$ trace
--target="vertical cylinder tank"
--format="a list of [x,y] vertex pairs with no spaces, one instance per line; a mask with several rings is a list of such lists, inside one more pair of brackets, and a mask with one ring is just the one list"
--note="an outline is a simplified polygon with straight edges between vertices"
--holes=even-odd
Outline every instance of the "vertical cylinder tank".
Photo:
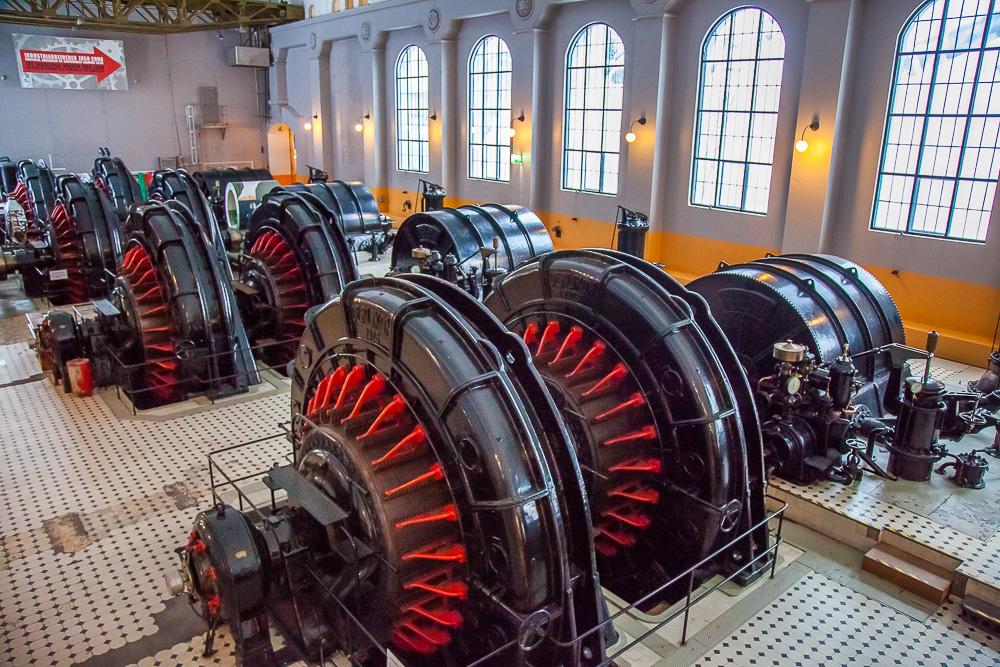
[[888,462],[888,471],[903,479],[914,481],[925,481],[930,478],[933,466],[941,456],[938,440],[946,406],[942,399],[945,393],[944,385],[933,379],[922,380],[911,376],[906,381]]

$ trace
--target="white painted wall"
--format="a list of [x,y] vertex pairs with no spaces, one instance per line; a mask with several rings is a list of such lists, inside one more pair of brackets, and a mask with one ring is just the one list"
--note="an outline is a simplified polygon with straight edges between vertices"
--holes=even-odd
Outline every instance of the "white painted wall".
[[[534,0],[531,16],[519,18],[513,0],[393,0],[272,29],[275,53],[289,55],[272,70],[274,109],[293,127],[307,106],[327,105],[333,121],[323,123],[327,136],[311,146],[310,159],[319,159],[335,178],[364,178],[371,186],[414,191],[420,176],[395,169],[393,66],[400,50],[412,42],[424,49],[429,61],[431,106],[440,116],[431,126],[430,181],[448,180],[442,172],[442,132],[452,132],[454,181],[448,194],[462,199],[516,201],[567,217],[613,220],[617,204],[655,213],[653,229],[789,251],[830,251],[872,265],[1000,287],[1000,207],[995,207],[991,235],[986,245],[885,235],[868,229],[896,35],[920,0],[764,0],[754,3],[770,12],[783,28],[786,51],[768,215],[760,216],[695,208],[688,204],[692,140],[700,49],[705,33],[720,15],[747,2],[730,0]],[[567,44],[582,26],[597,20],[613,25],[627,46],[624,126],[644,112],[649,120],[635,144],[623,144],[620,195],[612,197],[561,190],[561,143],[563,68]],[[513,168],[509,185],[467,179],[466,136],[466,88],[468,53],[477,39],[489,33],[501,35],[511,47],[514,70],[513,116],[524,109],[527,119],[514,142],[526,156],[525,165]],[[443,122],[441,53],[454,40],[455,122]],[[820,131],[809,136],[813,148],[805,154],[793,153],[794,140],[815,114],[820,118]],[[384,108],[377,114],[373,64],[384,57]],[[317,67],[308,65],[309,57],[324,59],[329,54],[328,80],[321,86]],[[373,113],[360,143],[352,125],[362,113]],[[310,100],[326,85],[328,100]],[[432,31],[432,10],[441,18]]]
[[780,247],[785,218],[789,176],[792,160],[805,40],[805,29],[809,6],[801,0],[764,0],[752,3],[771,13],[782,28],[785,40],[785,56],[768,211],[766,215],[747,214],[689,206],[690,177],[701,49],[704,36],[723,14],[743,4],[729,0],[699,0],[685,4],[674,20],[673,80],[668,117],[670,131],[668,161],[671,166],[667,174],[664,229],[693,235],[767,247]]
[[889,2],[866,2],[863,9],[857,54],[859,65],[856,70],[844,142],[845,156],[838,204],[834,211],[834,226],[836,230],[830,250],[863,261],[933,275],[940,275],[964,281],[1000,285],[1000,204],[994,203],[989,233],[985,244],[956,242],[869,231],[867,227],[871,214],[883,133],[883,120],[887,107],[896,38],[902,25],[920,3],[916,0],[896,0]]
[[189,156],[184,106],[196,102],[198,86],[216,86],[228,126],[224,140],[218,130],[203,131],[199,154],[202,161],[253,161],[256,167],[264,165],[264,126],[258,112],[253,69],[228,67],[225,58],[226,49],[239,42],[234,31],[224,31],[221,41],[214,30],[166,36],[135,34],[113,35],[124,40],[130,90],[122,91],[21,89],[11,33],[64,34],[74,37],[110,38],[109,32],[53,29],[0,24],[0,73],[7,76],[0,84],[0,152],[15,159],[44,158],[51,154],[55,165],[74,171],[90,171],[98,146],[108,146],[134,170],[155,169],[157,156]]

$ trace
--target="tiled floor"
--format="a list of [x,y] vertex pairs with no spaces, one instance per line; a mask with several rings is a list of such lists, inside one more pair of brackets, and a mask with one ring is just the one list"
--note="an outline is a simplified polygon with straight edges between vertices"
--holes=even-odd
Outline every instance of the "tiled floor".
[[1000,643],[966,624],[958,617],[955,604],[948,604],[927,621],[918,621],[879,602],[815,572],[810,572],[736,631],[711,648],[696,664],[700,667],[763,665],[798,667],[821,665],[936,667],[994,667],[998,664]]
[[[289,397],[283,392],[249,402],[223,406],[163,422],[116,418],[100,396],[82,399],[65,395],[45,379],[0,389],[0,420],[3,445],[0,449],[3,565],[0,575],[0,613],[8,639],[0,650],[0,663],[52,665],[83,661],[158,632],[153,617],[164,609],[163,571],[173,563],[173,549],[185,539],[196,509],[208,505],[206,455],[209,449],[274,434],[287,415]],[[243,459],[226,458],[224,466],[236,476],[262,470],[285,455],[288,445],[277,438],[260,444]]]
[[37,356],[27,341],[23,341],[0,346],[0,387],[34,378],[41,372]]
[[[213,657],[201,658],[203,643],[192,612],[164,591],[161,574],[173,564],[173,550],[185,537],[196,511],[208,504],[206,455],[209,450],[275,434],[288,415],[288,395],[282,388],[244,400],[162,415],[158,418],[116,416],[105,395],[82,399],[65,395],[43,377],[28,347],[24,315],[32,304],[4,302],[0,287],[0,347],[0,664],[58,666],[83,663],[94,667],[234,664],[231,639],[221,631]],[[646,665],[803,664],[848,664],[847,655],[866,659],[858,664],[889,665],[902,654],[913,660],[902,664],[998,664],[998,639],[977,632],[958,617],[953,603],[934,613],[902,598],[900,591],[875,587],[860,580],[860,555],[792,525],[791,538],[783,552],[778,576],[747,589],[722,589],[693,610],[689,642],[680,647],[677,621],[644,640],[617,659],[623,667]],[[817,498],[838,500],[860,511],[911,513],[889,518],[931,521],[943,504],[921,514],[879,497],[874,484],[847,498],[836,495],[844,489],[819,489]],[[221,458],[227,472],[237,475],[260,471],[287,455],[287,444],[278,437]],[[958,527],[950,537],[974,552],[979,539]],[[640,634],[644,627],[635,620],[618,624],[626,639]]]

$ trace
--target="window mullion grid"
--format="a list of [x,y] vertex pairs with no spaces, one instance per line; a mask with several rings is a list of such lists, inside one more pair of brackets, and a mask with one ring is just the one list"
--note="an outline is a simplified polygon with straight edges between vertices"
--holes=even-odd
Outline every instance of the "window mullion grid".
[[486,139],[485,135],[486,121],[486,95],[487,75],[484,71],[480,78],[480,97],[478,113],[479,117],[480,136],[479,140],[480,156],[478,165],[481,178],[485,177],[486,171],[486,157],[485,153],[486,147]]
[[468,107],[468,138],[467,161],[467,173],[471,179],[473,176],[473,153],[474,139],[473,132],[475,127],[474,120],[474,103],[475,79],[476,75],[474,71],[475,52],[470,62],[470,72],[468,84],[469,88],[468,93],[469,102]]
[[580,180],[576,189],[581,190],[585,190],[586,177],[585,176],[586,156],[587,152],[585,146],[586,137],[588,96],[589,90],[587,83],[587,76],[589,72],[589,64],[590,38],[589,34],[584,34],[584,57],[583,80],[584,83],[582,101],[580,139],[580,155],[581,161],[579,173],[580,173]]
[[485,49],[486,45],[484,41],[480,47],[484,49],[481,59],[482,68],[477,73],[479,84],[479,98],[476,110],[477,119],[480,136],[476,143],[480,151],[480,155],[477,162],[478,178],[484,178],[486,173],[485,156],[485,117],[486,95],[486,78],[487,76],[485,67],[486,59]]
[[722,154],[726,133],[726,123],[729,95],[729,81],[732,59],[733,29],[735,22],[735,16],[730,16],[730,22],[727,49],[727,57],[725,70],[719,140],[717,149],[716,164],[717,173],[716,180],[716,189],[714,201],[716,207],[721,207],[721,197],[723,181],[722,165]]
[[[428,99],[428,106],[420,110],[428,115],[427,129],[428,139],[421,139],[418,145],[420,151],[421,162],[424,156],[425,152],[424,148],[426,147],[427,162],[426,167],[421,163],[421,170],[425,172],[429,172],[429,73],[425,76],[419,76],[418,79],[422,80],[422,84],[418,83],[418,96],[425,87],[427,91],[426,95]],[[428,68],[429,71],[429,63]]]
[[[566,108],[566,115],[564,128],[564,181],[567,187],[576,190],[580,189],[580,185],[575,185],[569,182],[569,176],[568,172],[569,162],[569,158],[572,153],[572,135],[579,130],[582,134],[583,122],[583,116],[580,117],[581,123],[579,128],[573,127],[571,121],[573,112],[577,110],[573,105],[572,98],[572,90],[569,86],[573,83],[572,68],[567,73]],[[579,45],[575,48],[583,48],[586,55],[586,45],[581,46]],[[582,144],[580,148],[582,154]]]
[[491,78],[494,78],[493,72],[487,70],[483,76],[483,100],[481,114],[481,121],[483,129],[482,145],[482,160],[483,178],[491,180],[496,180],[489,175],[494,166],[491,162],[488,154],[488,150],[491,146],[488,141],[486,135],[485,130],[487,126],[487,118],[493,108],[488,106],[487,101],[486,91]]
[[[482,121],[484,128],[487,126],[487,115],[492,116],[495,120],[499,105],[499,75],[495,72],[490,72],[485,76],[486,80],[492,79],[496,89],[497,101],[493,107],[487,107],[484,86],[484,98],[482,116]],[[487,173],[487,164],[490,163],[489,167],[495,175],[490,180],[499,180],[499,166],[498,161],[491,160],[487,154],[486,148],[494,149],[494,144],[490,144],[486,139],[484,134],[484,145],[483,151],[484,170],[484,174]],[[499,132],[499,126],[495,130]]]
[[480,177],[483,177],[486,171],[485,156],[485,127],[486,123],[485,119],[486,97],[486,74],[480,74],[480,84],[479,97],[477,112],[480,135],[477,142],[480,149],[480,155],[478,163],[478,167],[480,171]]
[[481,151],[478,166],[480,173],[480,177],[484,176],[486,172],[485,145],[486,141],[485,135],[486,117],[486,81],[487,77],[485,73],[480,76],[480,92],[479,107],[477,110],[480,135],[478,142]]
[[749,165],[750,149],[753,127],[754,113],[757,91],[757,77],[760,54],[761,36],[763,24],[763,12],[759,12],[755,51],[754,67],[751,83],[751,94],[750,107],[748,121],[747,138],[745,152],[743,186],[740,210],[746,212],[746,203],[749,175]]
[[[967,51],[968,49],[942,49],[938,51],[909,51],[904,53],[900,51],[897,55],[921,55],[925,56],[938,54],[943,55],[952,55],[961,53]],[[995,46],[986,48],[987,51],[1000,50],[1000,47]],[[987,34],[988,32],[988,24],[987,26]],[[990,22],[988,18],[987,23]]]
[[[485,127],[487,115],[488,113],[494,121],[498,120],[500,108],[499,95],[500,97],[500,76],[498,71],[492,71],[488,75],[493,81],[497,96],[495,105],[486,110],[486,105],[484,100],[483,122]],[[497,150],[493,150],[499,148],[499,135],[500,129],[498,121],[495,126],[497,134],[494,139],[494,142],[488,146],[491,154],[496,154],[496,160],[490,159],[491,165],[490,165],[493,175],[490,180],[499,180],[500,174],[499,156]]]
[[598,184],[598,192],[605,193],[605,168],[606,154],[605,150],[606,130],[607,101],[608,91],[608,80],[610,72],[610,37],[605,31],[605,38],[603,60],[601,89],[602,93],[600,118],[601,122],[600,131],[600,176]]
[[[888,148],[890,137],[890,129],[893,118],[900,114],[894,114],[893,109],[899,84],[899,77],[901,69],[901,51],[904,34],[901,34],[897,42],[897,54],[891,84],[886,124],[884,132],[875,196],[875,208],[872,215],[873,220],[871,226],[874,227],[877,209],[881,196],[883,176],[888,175],[908,177],[912,175],[915,179],[915,174],[900,174],[886,171],[887,164]],[[922,114],[909,114],[916,117]]]
[[[564,187],[575,190],[583,190],[584,182],[584,167],[586,163],[584,145],[586,123],[587,73],[587,65],[589,54],[589,35],[585,33],[579,36],[584,40],[582,46],[584,52],[584,67],[580,68],[573,67],[572,63],[574,51],[582,47],[579,41],[569,50],[569,65],[566,72],[564,133],[563,176]],[[571,111],[581,111],[581,122],[579,130],[581,144],[579,150],[580,157],[579,182],[575,184],[569,183],[568,178],[569,157],[572,152],[570,138],[575,131],[570,122]],[[582,108],[578,109],[572,106],[572,95],[571,91],[572,75],[573,69],[581,69],[583,76]]]
[[[509,90],[509,95],[510,105],[501,108],[504,112],[505,126],[505,134],[507,134],[506,128],[513,126],[512,110],[513,106],[513,74],[512,70],[503,70],[500,76],[501,83],[506,75],[507,79],[507,87]],[[507,155],[507,164],[502,165],[507,173],[506,183],[511,180],[509,161],[513,151],[513,136],[509,135],[505,137],[504,146],[508,148]],[[498,151],[498,160],[502,160],[502,151]]]
[[970,48],[964,52],[969,53],[978,53],[978,59],[975,73],[972,83],[972,87],[965,116],[965,127],[959,153],[956,170],[953,181],[953,189],[945,233],[946,238],[952,238],[952,228],[963,164],[969,138],[971,123],[971,114],[975,104],[985,53],[984,49],[986,44],[996,0],[991,0],[983,28],[983,32],[978,51],[974,51]]
[[[694,203],[697,190],[698,180],[698,171],[697,166],[700,154],[701,138],[703,127],[702,115],[704,112],[704,101],[705,73],[706,61],[703,59],[700,66],[700,72],[696,113],[696,125],[695,130],[693,160],[692,159],[693,170],[691,178],[689,197],[689,201]],[[702,52],[704,55],[704,48]]]
[[[911,190],[911,199],[906,224],[906,230],[912,233],[919,191],[920,179],[926,139],[928,122],[925,117],[921,132],[913,184]],[[929,111],[933,102],[941,50],[943,43],[950,0],[944,0],[943,10],[940,20],[937,50],[934,57],[925,108],[925,112]],[[897,55],[897,67],[899,59]]]
[[400,129],[402,125],[403,108],[401,79],[398,75],[398,64],[397,66],[397,74],[395,82],[396,96],[396,114],[397,120],[396,129],[397,169],[401,169],[403,165],[402,152],[402,141]]

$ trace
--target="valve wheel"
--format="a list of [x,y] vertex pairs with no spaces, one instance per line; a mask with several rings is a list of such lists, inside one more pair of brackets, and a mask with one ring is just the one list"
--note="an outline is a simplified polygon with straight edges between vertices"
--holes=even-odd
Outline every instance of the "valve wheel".
[[257,237],[247,254],[258,260],[268,273],[278,318],[276,349],[264,355],[286,361],[293,357],[304,328],[304,318],[306,310],[311,306],[304,276],[290,245],[280,234],[272,230],[267,230]]
[[300,471],[345,503],[358,504],[355,486],[363,487],[363,507],[353,514],[356,527],[370,542],[382,544],[385,561],[379,580],[391,623],[390,640],[397,648],[413,654],[432,655],[452,641],[452,632],[463,627],[462,607],[468,596],[466,553],[457,507],[447,484],[443,462],[436,455],[424,426],[420,423],[406,398],[376,369],[360,359],[342,356],[330,358],[313,390],[307,393],[305,435],[300,452]]
[[179,361],[176,357],[169,309],[157,271],[146,248],[141,243],[133,242],[125,252],[120,268],[120,276],[126,288],[127,297],[133,309],[138,341],[142,349],[143,368],[142,373],[144,388],[149,389],[153,397],[160,402],[170,402],[177,396],[180,382]]
[[557,387],[565,404],[564,412],[578,443],[594,443],[580,452],[581,462],[591,470],[590,499],[594,522],[595,550],[600,557],[609,558],[635,546],[638,534],[652,527],[654,514],[661,499],[658,478],[662,476],[663,462],[659,450],[660,438],[649,406],[635,374],[611,344],[583,322],[563,314],[537,313],[509,325],[526,343],[540,372],[550,385]]
[[49,222],[52,246],[58,268],[67,271],[67,280],[51,283],[49,299],[55,304],[82,303],[88,296],[82,269],[83,257],[80,235],[72,215],[62,200],[58,200],[53,209]]

